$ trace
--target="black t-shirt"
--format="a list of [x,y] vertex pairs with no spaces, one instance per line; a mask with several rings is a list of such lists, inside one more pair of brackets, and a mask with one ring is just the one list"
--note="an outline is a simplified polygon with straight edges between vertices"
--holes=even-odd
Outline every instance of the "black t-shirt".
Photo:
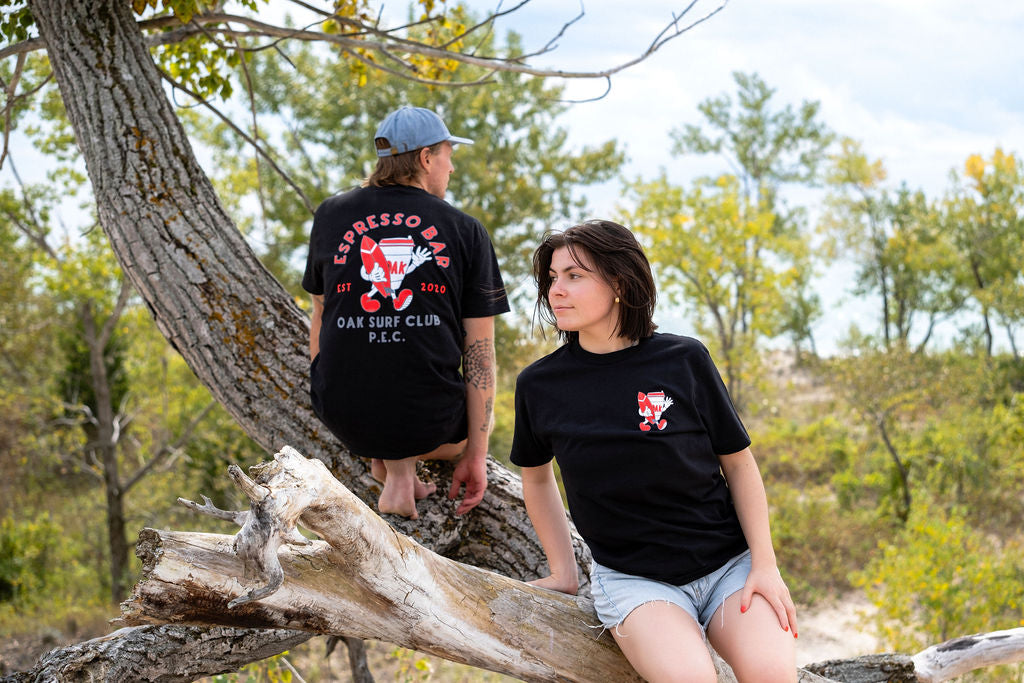
[[460,371],[464,337],[462,319],[493,316],[510,310],[492,244],[480,222],[416,186],[361,187],[325,200],[316,211],[310,237],[309,254],[302,285],[311,294],[325,296],[318,355],[311,364],[311,397],[314,411],[331,431],[357,455],[387,459],[403,458],[426,453],[444,443],[462,440],[467,435],[465,387]]
[[656,334],[629,348],[606,354],[591,354],[572,341],[523,370],[517,379],[515,429],[511,462],[524,467],[544,465],[554,457],[560,468],[572,518],[597,562],[622,572],[680,585],[708,574],[747,547],[717,456],[741,451],[751,443],[706,348],[696,339],[667,334]]

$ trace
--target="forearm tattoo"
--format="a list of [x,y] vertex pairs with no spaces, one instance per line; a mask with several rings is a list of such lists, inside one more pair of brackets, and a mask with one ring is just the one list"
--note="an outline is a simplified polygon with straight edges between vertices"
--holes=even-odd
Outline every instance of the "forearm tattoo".
[[483,421],[480,428],[480,432],[486,433],[490,432],[493,407],[493,398],[488,398],[485,404],[485,413]]
[[474,342],[465,349],[463,363],[464,381],[479,390],[487,390],[494,386],[495,382],[494,375],[494,352],[491,338],[483,338]]

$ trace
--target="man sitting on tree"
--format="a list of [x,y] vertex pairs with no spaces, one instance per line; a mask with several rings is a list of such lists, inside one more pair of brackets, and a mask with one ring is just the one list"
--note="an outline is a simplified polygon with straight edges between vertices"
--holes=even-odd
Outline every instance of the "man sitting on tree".
[[319,419],[356,455],[372,458],[371,471],[384,484],[377,510],[417,519],[416,501],[434,492],[435,484],[421,481],[416,474],[416,461],[430,459],[457,459],[448,498],[456,498],[464,484],[465,492],[456,514],[464,514],[479,503],[486,489],[486,459],[495,391],[494,316],[510,310],[493,247],[482,223],[443,201],[453,167],[451,159],[454,143],[472,144],[472,140],[452,136],[439,116],[428,109],[403,107],[385,117],[375,135],[378,164],[363,186],[326,199],[315,212],[303,285],[314,301],[310,337],[312,406]]

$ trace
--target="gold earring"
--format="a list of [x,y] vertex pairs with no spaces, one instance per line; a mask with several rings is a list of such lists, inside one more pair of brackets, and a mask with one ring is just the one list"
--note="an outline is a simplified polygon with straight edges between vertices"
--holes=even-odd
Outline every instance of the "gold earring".
[[615,303],[620,303],[620,299],[617,295],[615,298]]

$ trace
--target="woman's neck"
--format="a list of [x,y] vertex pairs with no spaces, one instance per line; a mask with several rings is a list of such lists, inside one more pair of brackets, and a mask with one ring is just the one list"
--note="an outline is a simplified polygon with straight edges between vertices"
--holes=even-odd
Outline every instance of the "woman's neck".
[[615,336],[603,338],[599,336],[589,335],[581,333],[577,338],[581,348],[590,353],[597,354],[603,354],[612,353],[627,348],[636,344],[636,341],[627,337],[619,336]]

